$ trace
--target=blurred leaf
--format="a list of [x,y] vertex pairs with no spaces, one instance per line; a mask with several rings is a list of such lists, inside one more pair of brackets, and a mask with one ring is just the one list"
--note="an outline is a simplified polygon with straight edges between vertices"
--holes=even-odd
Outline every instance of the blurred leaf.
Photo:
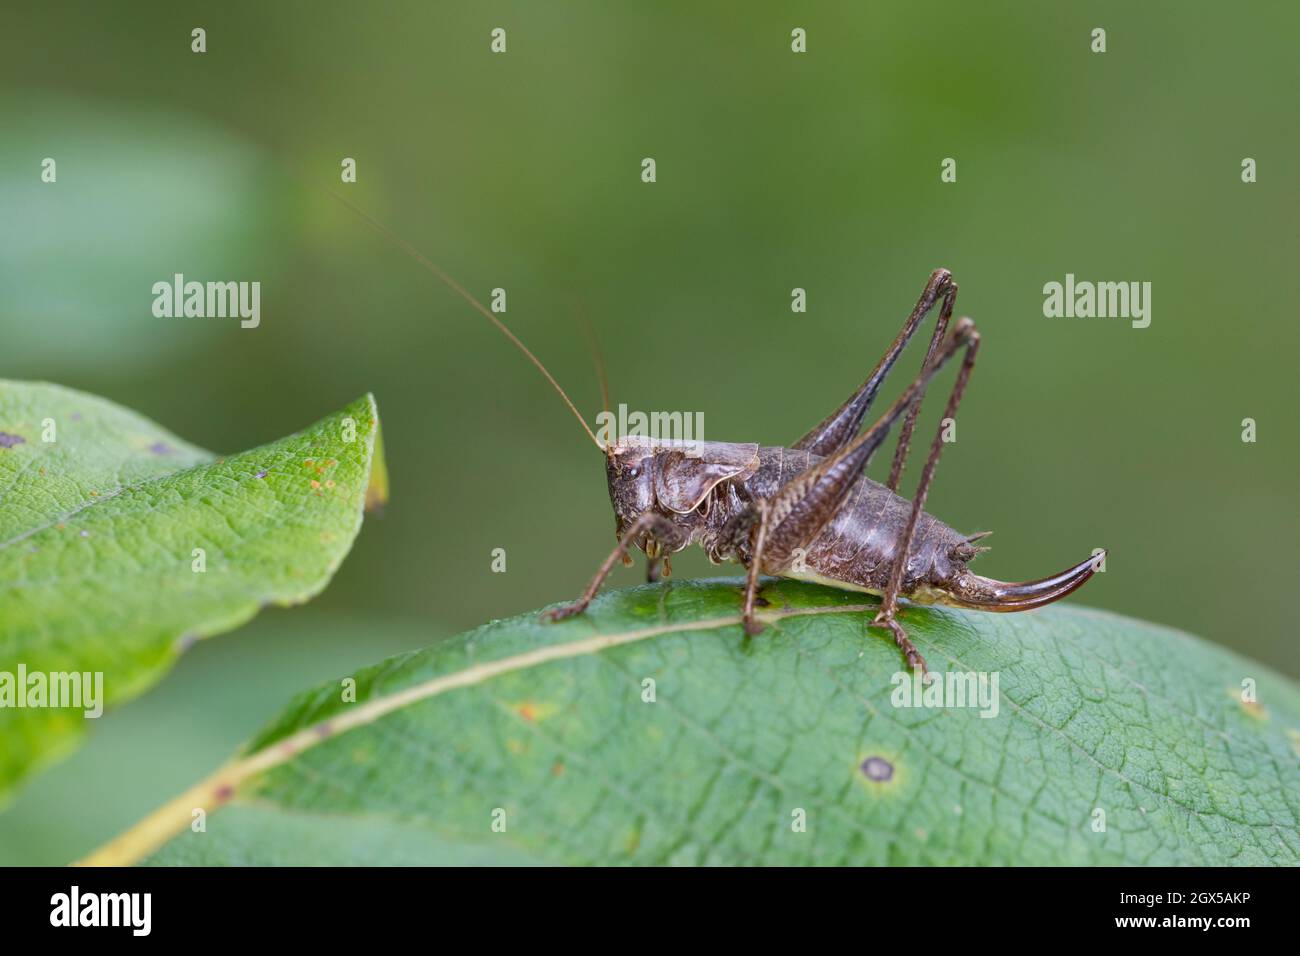
[[[222,459],[184,442],[139,415],[97,397],[52,385],[0,381],[0,676],[60,672],[103,672],[103,704],[119,704],[158,680],[189,641],[238,626],[265,605],[301,603],[321,591],[348,551],[360,527],[378,424],[374,400],[368,395],[302,432],[242,454]],[[82,709],[9,709],[0,709],[0,798],[33,769],[73,747],[87,724]],[[203,549],[204,573],[194,572],[195,549]]]
[[[159,319],[152,314],[153,284],[183,272],[192,279],[253,280],[272,275],[277,259],[268,232],[278,202],[265,159],[251,145],[199,116],[157,108],[143,108],[32,92],[0,98],[0,209],[5,210],[0,235],[0,285],[7,289],[0,312],[5,329],[7,371],[45,368],[56,363],[60,369],[93,369],[110,358],[119,370],[198,349],[239,324],[217,319]],[[42,182],[42,162],[55,160],[56,182]]]
[[[786,581],[768,583],[767,631],[746,641],[738,625],[739,581],[711,581],[649,586],[602,595],[585,617],[551,626],[533,614],[495,623],[356,673],[357,702],[345,702],[336,681],[301,696],[236,759],[86,861],[133,863],[173,836],[149,861],[161,864],[466,863],[641,864],[1295,864],[1300,846],[1294,801],[1300,782],[1295,752],[1300,690],[1266,668],[1175,630],[1080,608],[1057,607],[1015,616],[908,607],[904,623],[936,671],[998,673],[998,711],[893,707],[901,656],[844,592]],[[188,832],[193,807],[213,810],[204,833]],[[1241,680],[1257,681],[1259,704],[1242,704]],[[806,833],[791,827],[800,810],[806,815]],[[1097,809],[1105,812],[1105,831],[1093,830]],[[647,679],[655,681],[655,702],[644,700]],[[505,832],[492,829],[497,812],[504,811]]]
[[[180,792],[211,771],[283,709],[285,701],[296,692],[392,655],[423,646],[446,634],[424,619],[385,617],[350,611],[336,596],[337,578],[327,594],[303,607],[269,609],[219,640],[201,641],[182,655],[161,682],[97,722],[75,753],[23,781],[0,816],[0,871],[9,866],[60,866],[98,847],[156,807],[161,795]],[[356,576],[365,561],[355,548],[347,559],[347,577]],[[94,781],[95,800],[86,801],[87,781]]]

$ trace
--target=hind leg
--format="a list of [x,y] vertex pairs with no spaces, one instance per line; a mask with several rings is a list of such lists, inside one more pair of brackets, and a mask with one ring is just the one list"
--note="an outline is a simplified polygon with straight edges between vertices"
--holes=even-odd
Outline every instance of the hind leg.
[[[954,307],[957,285],[947,270],[937,269],[931,275],[913,310],[894,340],[868,377],[844,403],[791,447],[823,456],[829,456],[841,450],[853,440],[868,413],[878,391],[904,349],[933,307],[942,300],[939,315],[922,364],[922,373],[934,359],[940,343],[943,339]],[[890,488],[896,489],[898,476],[901,472],[906,445],[914,423],[917,410],[915,404],[909,411],[901,433],[900,448],[891,471]]]
[[[943,447],[943,427],[941,423],[933,441],[912,504],[912,508],[882,601],[881,608],[870,626],[888,627],[912,668],[929,673],[924,659],[912,644],[896,618],[900,593],[915,529],[924,506]],[[973,322],[968,319],[961,319],[953,332],[954,342],[965,342],[965,355],[944,412],[944,419],[954,418],[969,379],[974,363],[980,339]]]

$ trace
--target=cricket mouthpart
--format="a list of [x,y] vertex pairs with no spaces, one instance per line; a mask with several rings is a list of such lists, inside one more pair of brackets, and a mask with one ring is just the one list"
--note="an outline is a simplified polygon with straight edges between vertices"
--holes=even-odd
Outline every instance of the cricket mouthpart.
[[952,605],[978,610],[996,612],[1013,612],[1038,608],[1067,596],[1087,581],[1105,558],[1106,552],[1102,551],[1075,566],[1056,575],[1031,582],[1009,583],[987,578],[966,571],[962,572],[948,592]]

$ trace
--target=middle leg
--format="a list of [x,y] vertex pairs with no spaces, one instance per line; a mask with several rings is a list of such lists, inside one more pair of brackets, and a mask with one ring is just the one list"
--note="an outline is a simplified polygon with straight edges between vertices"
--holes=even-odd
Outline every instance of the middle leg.
[[754,502],[754,508],[756,512],[756,524],[753,531],[753,540],[742,609],[742,619],[745,632],[752,637],[762,632],[764,626],[754,618],[754,608],[759,591],[758,582],[765,550],[770,510],[767,502],[760,499]]

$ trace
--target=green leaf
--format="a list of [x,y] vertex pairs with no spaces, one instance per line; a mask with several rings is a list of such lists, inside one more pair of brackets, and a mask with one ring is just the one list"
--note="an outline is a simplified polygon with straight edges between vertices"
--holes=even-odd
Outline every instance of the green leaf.
[[[241,625],[266,604],[299,604],[321,591],[350,548],[361,524],[378,426],[374,400],[368,395],[302,432],[242,454],[221,458],[187,443],[140,416],[100,398],[53,385],[0,381],[0,705],[7,685],[11,699],[0,710],[0,800],[24,776],[73,747],[89,723],[82,708],[15,708],[24,697],[17,676],[61,672],[102,673],[102,702],[109,707],[130,698],[158,680],[190,641]],[[199,548],[206,570],[196,572]]]
[[[1299,850],[1300,774],[1296,758],[1300,690],[1267,668],[1180,632],[1092,610],[1064,607],[1004,615],[908,607],[901,618],[935,672],[997,672],[997,716],[966,707],[895,707],[902,657],[887,634],[865,628],[871,612],[841,591],[784,581],[765,585],[767,631],[747,641],[738,625],[739,581],[669,583],[604,594],[582,618],[542,624],[535,613],[496,623],[356,673],[356,702],[346,702],[338,680],[301,696],[236,759],[88,859],[87,863],[244,864],[531,862],[573,864],[1295,864]],[[209,811],[205,833],[188,830],[196,806]],[[1259,702],[1242,704],[1242,680],[1254,680]],[[496,812],[504,810],[505,832],[492,829]]]

